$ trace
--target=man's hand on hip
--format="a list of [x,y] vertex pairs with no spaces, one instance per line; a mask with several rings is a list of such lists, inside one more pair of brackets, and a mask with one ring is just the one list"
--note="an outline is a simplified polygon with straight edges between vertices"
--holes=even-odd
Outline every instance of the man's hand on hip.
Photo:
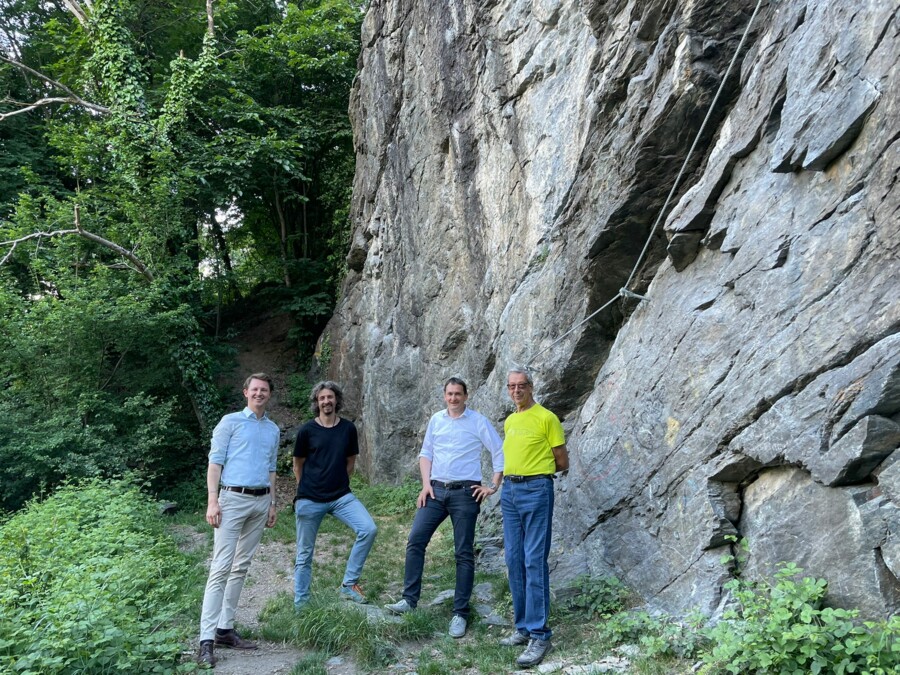
[[423,487],[418,496],[416,504],[417,508],[421,508],[425,506],[427,501],[427,497],[434,499],[434,495],[433,488],[430,483],[423,486]]
[[474,485],[476,486],[472,486],[473,495],[476,501],[476,502],[480,503],[486,498],[496,493],[497,489],[490,486]]

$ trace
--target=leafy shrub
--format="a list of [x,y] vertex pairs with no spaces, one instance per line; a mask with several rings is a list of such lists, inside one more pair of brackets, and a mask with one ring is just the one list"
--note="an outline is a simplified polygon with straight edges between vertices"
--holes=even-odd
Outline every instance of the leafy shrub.
[[[120,476],[133,469],[164,484],[198,467],[199,454],[194,452],[198,424],[184,391],[199,389],[200,374],[181,371],[173,352],[186,341],[182,337],[196,328],[187,309],[167,310],[160,289],[134,289],[98,274],[65,291],[65,301],[49,296],[34,302],[9,294],[0,284],[0,332],[4,337],[4,349],[0,350],[0,469],[0,509],[15,511],[34,495],[57,486],[65,478]],[[198,348],[179,357],[196,369],[203,351]]]
[[643,610],[621,611],[607,616],[598,627],[598,638],[609,645],[632,644],[639,646],[642,657],[650,659],[660,657],[692,658],[698,653],[705,640],[699,629],[704,617],[697,615],[689,615],[684,621],[666,615],[654,616]]
[[582,575],[574,579],[572,583],[577,592],[566,598],[562,604],[564,609],[568,611],[592,617],[613,613],[622,609],[628,596],[628,591],[622,582],[615,577],[610,576],[602,577],[591,577],[587,575]]
[[191,578],[191,567],[164,532],[154,504],[133,485],[123,481],[106,483],[94,479],[77,486],[65,486],[43,503],[33,502],[0,527],[0,672],[16,672],[23,675],[82,674],[176,672],[182,635],[172,620],[186,608],[185,582]]
[[774,582],[736,579],[726,584],[735,599],[735,605],[725,612],[722,621],[706,631],[712,646],[703,656],[705,673],[763,673],[782,674],[805,673],[866,673],[873,675],[896,673],[900,667],[900,617],[894,616],[888,622],[858,621],[858,611],[821,607],[827,588],[827,581],[799,576],[803,571],[791,563],[782,565],[775,574]]

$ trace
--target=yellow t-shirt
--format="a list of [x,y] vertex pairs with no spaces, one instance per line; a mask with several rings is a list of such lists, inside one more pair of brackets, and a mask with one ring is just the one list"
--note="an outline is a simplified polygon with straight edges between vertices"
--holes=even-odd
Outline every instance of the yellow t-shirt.
[[506,420],[504,425],[505,437],[503,446],[504,460],[504,473],[508,475],[527,475],[552,474],[556,472],[556,466],[551,448],[566,444],[562,426],[555,414],[536,403],[524,412],[514,412]]

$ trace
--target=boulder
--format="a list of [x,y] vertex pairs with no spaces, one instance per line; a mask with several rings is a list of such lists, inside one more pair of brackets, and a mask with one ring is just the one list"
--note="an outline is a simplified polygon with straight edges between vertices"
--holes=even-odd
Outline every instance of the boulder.
[[573,468],[557,485],[552,571],[555,587],[581,574],[617,575],[655,607],[716,613],[732,568],[723,561],[735,536],[748,539],[753,573],[765,574],[781,561],[793,561],[830,580],[829,601],[883,617],[897,611],[900,558],[898,435],[900,428],[900,228],[898,67],[900,50],[894,3],[821,0],[763,3],[747,31],[756,3],[749,0],[643,0],[447,0],[373,0],[365,19],[359,76],[351,105],[358,158],[352,210],[354,232],[341,299],[324,335],[333,350],[328,376],[345,384],[347,412],[358,421],[363,454],[360,465],[375,481],[398,482],[414,472],[428,415],[442,407],[441,381],[454,374],[468,381],[471,404],[500,428],[511,407],[503,388],[508,367],[529,363],[535,370],[537,398],[564,422]]

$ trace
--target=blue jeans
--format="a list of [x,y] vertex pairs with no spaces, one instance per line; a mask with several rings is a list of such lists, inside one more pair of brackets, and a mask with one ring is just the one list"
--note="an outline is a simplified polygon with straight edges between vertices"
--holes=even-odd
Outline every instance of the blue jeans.
[[428,497],[424,507],[417,509],[409,536],[406,551],[403,598],[413,607],[417,606],[420,596],[425,553],[426,548],[438,526],[449,516],[453,526],[456,569],[456,580],[453,613],[467,619],[470,612],[469,603],[474,583],[475,564],[474,555],[474,540],[476,521],[480,511],[480,506],[474,497],[470,487],[451,489],[434,486],[434,499]]
[[348,586],[358,582],[366,559],[373,544],[377,531],[376,525],[364,506],[351,492],[336,500],[322,503],[304,499],[298,499],[294,506],[296,518],[297,540],[297,550],[294,579],[295,605],[301,605],[308,601],[315,541],[320,524],[325,515],[330,513],[352,529],[357,536],[347,562],[343,583]]
[[527,634],[532,638],[547,640],[553,635],[548,625],[550,600],[550,591],[548,557],[550,549],[554,500],[554,485],[551,479],[537,479],[524,482],[504,481],[501,496],[505,553],[512,599],[515,627],[520,633]]

